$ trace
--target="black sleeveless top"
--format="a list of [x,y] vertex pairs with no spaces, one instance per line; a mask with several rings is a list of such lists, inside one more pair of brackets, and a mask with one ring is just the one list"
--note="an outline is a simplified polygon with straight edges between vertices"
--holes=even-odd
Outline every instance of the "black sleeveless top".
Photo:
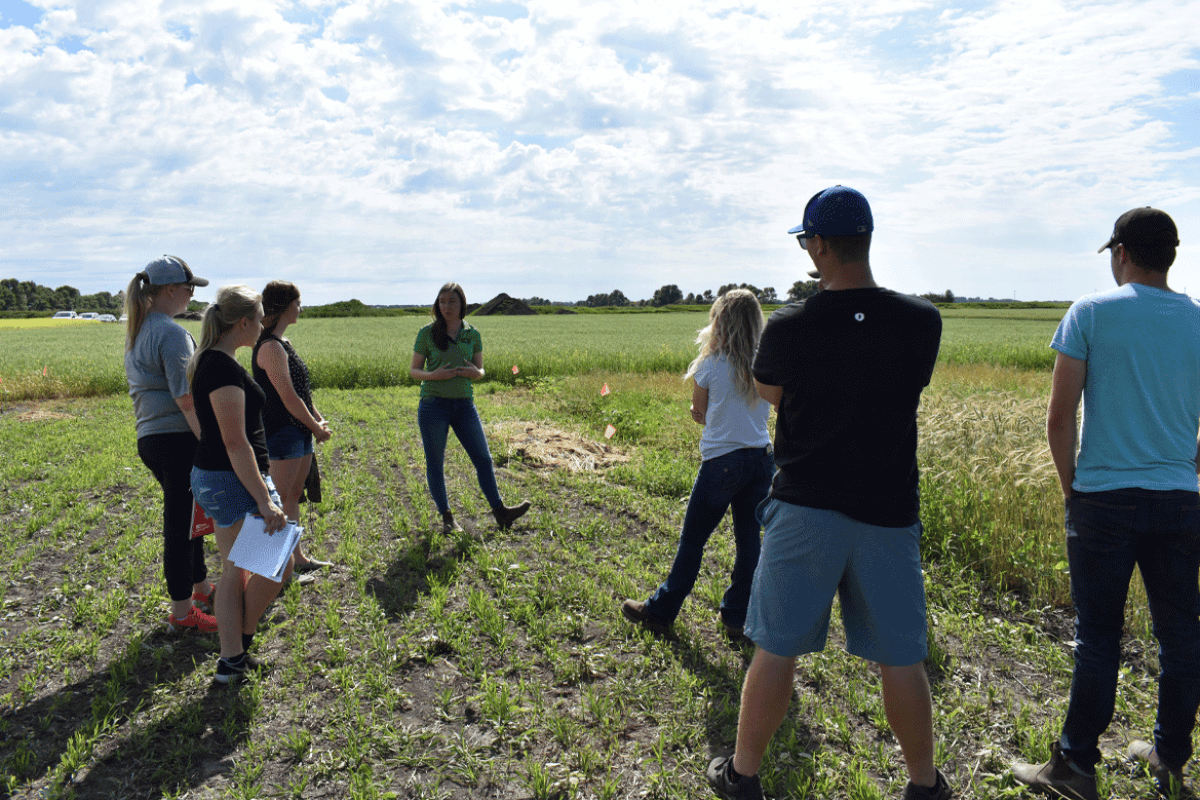
[[305,432],[311,432],[307,425],[293,416],[284,405],[268,374],[258,365],[258,353],[263,344],[269,341],[275,341],[281,344],[287,355],[289,372],[294,389],[311,413],[314,407],[311,397],[311,387],[308,368],[289,342],[271,333],[264,332],[254,347],[252,357],[252,367],[254,380],[261,386],[266,396],[262,414],[266,435],[270,436],[289,424]]

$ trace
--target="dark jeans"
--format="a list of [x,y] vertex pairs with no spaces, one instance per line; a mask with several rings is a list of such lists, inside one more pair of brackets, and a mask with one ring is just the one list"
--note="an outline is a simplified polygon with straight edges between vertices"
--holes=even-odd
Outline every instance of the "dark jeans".
[[190,486],[190,476],[197,440],[191,432],[148,435],[138,439],[138,455],[159,483],[163,491],[163,566],[169,594],[172,600],[180,601],[191,598],[194,584],[204,581],[208,576],[204,556],[203,538],[191,539],[190,532],[193,497]]
[[1080,767],[1092,770],[1101,758],[1096,743],[1113,718],[1127,590],[1135,565],[1140,569],[1159,646],[1160,673],[1155,745],[1163,764],[1180,769],[1192,755],[1191,736],[1200,699],[1200,597],[1197,580],[1200,569],[1200,493],[1185,491],[1152,491],[1141,489],[1118,490],[1073,494],[1066,506],[1066,527],[1072,598],[1077,613],[1075,661],[1069,706],[1061,737],[1062,750]]
[[490,506],[494,509],[502,504],[495,477],[493,463],[481,422],[472,399],[428,397],[420,400],[418,408],[418,422],[425,455],[427,484],[439,512],[449,511],[444,474],[444,458],[449,429],[453,429],[475,468],[479,484]]
[[669,574],[647,603],[645,611],[653,619],[667,625],[673,622],[694,585],[700,569],[704,546],[731,506],[736,552],[730,583],[721,603],[721,616],[726,625],[737,628],[744,626],[751,589],[761,547],[760,527],[756,514],[757,506],[766,498],[770,488],[774,465],[771,447],[737,450],[703,462],[692,489],[674,561]]

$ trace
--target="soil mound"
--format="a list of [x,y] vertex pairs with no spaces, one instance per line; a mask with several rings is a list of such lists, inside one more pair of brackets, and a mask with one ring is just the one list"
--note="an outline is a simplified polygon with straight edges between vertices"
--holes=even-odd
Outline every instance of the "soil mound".
[[600,470],[629,461],[629,456],[609,444],[596,442],[585,438],[581,435],[535,422],[523,421],[505,421],[492,426],[503,443],[507,458],[516,459],[533,468],[552,469],[564,469],[575,472]]
[[494,298],[481,306],[473,312],[477,316],[502,315],[535,315],[536,313],[529,305],[522,300],[514,298],[502,292]]

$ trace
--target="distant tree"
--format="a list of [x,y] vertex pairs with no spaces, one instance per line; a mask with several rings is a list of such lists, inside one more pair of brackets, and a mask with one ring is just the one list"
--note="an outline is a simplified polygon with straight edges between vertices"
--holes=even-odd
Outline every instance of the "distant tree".
[[682,302],[686,305],[695,305],[697,302],[697,298],[693,293],[689,292],[684,298]]
[[817,280],[809,280],[805,281],[796,281],[788,292],[788,300],[791,302],[797,302],[817,294],[819,290],[819,286]]
[[4,283],[0,282],[0,310],[15,310],[16,295],[12,289]]
[[761,298],[762,292],[759,288],[747,283],[735,284],[731,283],[721,286],[718,290],[717,295],[722,296],[732,289],[744,289],[749,291],[757,297]]
[[947,290],[943,293],[926,293],[919,295],[921,297],[935,303],[953,303],[955,296],[951,290]]
[[945,293],[945,302],[950,303],[955,302],[955,296],[952,291],[948,289]]
[[702,302],[709,304],[713,302],[715,298],[711,289],[706,289],[703,294],[703,298]]
[[764,287],[758,294],[758,299],[760,303],[776,303],[779,301],[774,287]]
[[54,290],[54,301],[56,309],[63,310],[73,310],[78,303],[80,296],[79,290],[74,287],[67,285],[63,285]]
[[664,285],[655,291],[652,301],[652,305],[656,307],[661,307],[667,305],[680,303],[683,299],[683,294],[677,285],[672,284],[670,285]]
[[628,298],[619,290],[614,290],[610,293],[606,294],[598,294],[589,296],[583,304],[589,307],[626,306],[631,304]]
[[549,300],[536,296],[523,301],[532,306],[546,306],[553,304]]

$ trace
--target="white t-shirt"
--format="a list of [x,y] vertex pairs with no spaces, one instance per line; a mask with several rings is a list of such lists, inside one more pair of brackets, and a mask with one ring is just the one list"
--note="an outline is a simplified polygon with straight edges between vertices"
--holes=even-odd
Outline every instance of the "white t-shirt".
[[736,389],[731,368],[725,355],[706,357],[693,376],[697,385],[708,390],[708,402],[703,432],[700,444],[702,459],[707,461],[738,449],[764,447],[770,444],[768,421],[770,405],[759,397],[751,407]]

